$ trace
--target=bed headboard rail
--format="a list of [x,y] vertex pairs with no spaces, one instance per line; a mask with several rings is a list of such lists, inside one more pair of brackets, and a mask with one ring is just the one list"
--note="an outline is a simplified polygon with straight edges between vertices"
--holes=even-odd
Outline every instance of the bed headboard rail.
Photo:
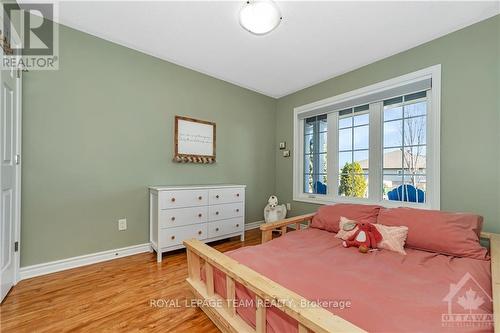
[[495,332],[500,332],[500,234],[488,232],[482,232],[480,237],[489,241],[490,252],[491,260],[491,267],[492,289],[493,305],[494,327]]

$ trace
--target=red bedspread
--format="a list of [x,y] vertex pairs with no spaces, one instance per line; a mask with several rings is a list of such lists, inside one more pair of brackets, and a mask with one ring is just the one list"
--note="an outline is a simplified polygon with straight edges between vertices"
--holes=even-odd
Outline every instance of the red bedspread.
[[[489,322],[492,311],[490,261],[452,257],[423,251],[408,249],[406,256],[385,250],[364,254],[359,253],[355,248],[344,249],[332,233],[312,228],[295,232],[291,232],[270,242],[256,246],[245,247],[225,254],[309,300],[322,302],[323,307],[358,326],[371,332],[493,332]],[[296,322],[275,308],[269,308],[267,316],[267,332],[297,332]],[[241,317],[255,327],[255,307],[247,306],[236,309]],[[225,275],[216,269],[214,279],[216,293],[225,295]],[[237,284],[236,293],[238,301],[253,300],[254,296],[246,288]],[[350,307],[340,308],[343,302],[350,301]],[[455,289],[450,289],[450,284],[458,284]],[[447,295],[450,299],[449,303],[444,299]]]

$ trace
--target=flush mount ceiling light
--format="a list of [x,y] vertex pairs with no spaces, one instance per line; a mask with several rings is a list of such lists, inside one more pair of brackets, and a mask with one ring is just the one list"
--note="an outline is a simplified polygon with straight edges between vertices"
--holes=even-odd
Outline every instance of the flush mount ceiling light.
[[246,2],[240,11],[240,25],[246,30],[257,35],[263,35],[268,33],[275,29],[280,23],[282,19],[280,11],[277,5],[272,0],[256,0],[254,1],[246,1]]

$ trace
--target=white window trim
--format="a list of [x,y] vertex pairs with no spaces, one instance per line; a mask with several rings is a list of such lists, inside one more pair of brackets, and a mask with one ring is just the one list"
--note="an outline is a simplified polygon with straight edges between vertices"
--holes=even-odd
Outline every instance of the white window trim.
[[[421,70],[335,96],[294,108],[293,181],[293,200],[297,201],[320,204],[343,203],[377,204],[387,207],[397,207],[401,206],[430,209],[440,209],[440,130],[441,96],[441,65],[439,64]],[[427,168],[426,172],[427,184],[426,203],[422,204],[396,201],[382,200],[381,195],[375,195],[374,191],[370,190],[370,198],[355,198],[343,197],[331,194],[313,194],[303,193],[303,135],[304,130],[303,121],[300,116],[304,114],[311,113],[315,110],[368,95],[395,88],[402,85],[420,81],[428,78],[432,79],[432,86],[431,93],[428,97],[427,132]],[[380,133],[374,133],[370,128],[370,163],[381,169],[381,157],[382,137]],[[370,122],[376,122],[382,124],[381,110],[374,112],[370,111]],[[337,125],[333,117],[328,116],[328,133],[334,133]],[[370,189],[378,190],[381,179],[370,179],[371,184]],[[329,152],[328,157],[328,166],[335,166],[337,157]],[[335,135],[328,135],[328,146],[333,147],[337,144]],[[328,179],[333,179],[338,171],[334,168],[328,167]],[[379,131],[383,130],[381,126],[374,126]],[[379,197],[374,199],[372,194]]]

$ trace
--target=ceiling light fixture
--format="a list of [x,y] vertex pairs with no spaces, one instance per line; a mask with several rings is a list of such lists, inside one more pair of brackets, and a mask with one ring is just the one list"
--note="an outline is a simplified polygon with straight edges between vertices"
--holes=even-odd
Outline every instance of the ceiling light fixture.
[[271,0],[256,0],[252,1],[247,1],[241,9],[240,12],[240,25],[246,30],[256,35],[264,35],[274,30],[280,23],[282,19],[280,11],[277,5]]

